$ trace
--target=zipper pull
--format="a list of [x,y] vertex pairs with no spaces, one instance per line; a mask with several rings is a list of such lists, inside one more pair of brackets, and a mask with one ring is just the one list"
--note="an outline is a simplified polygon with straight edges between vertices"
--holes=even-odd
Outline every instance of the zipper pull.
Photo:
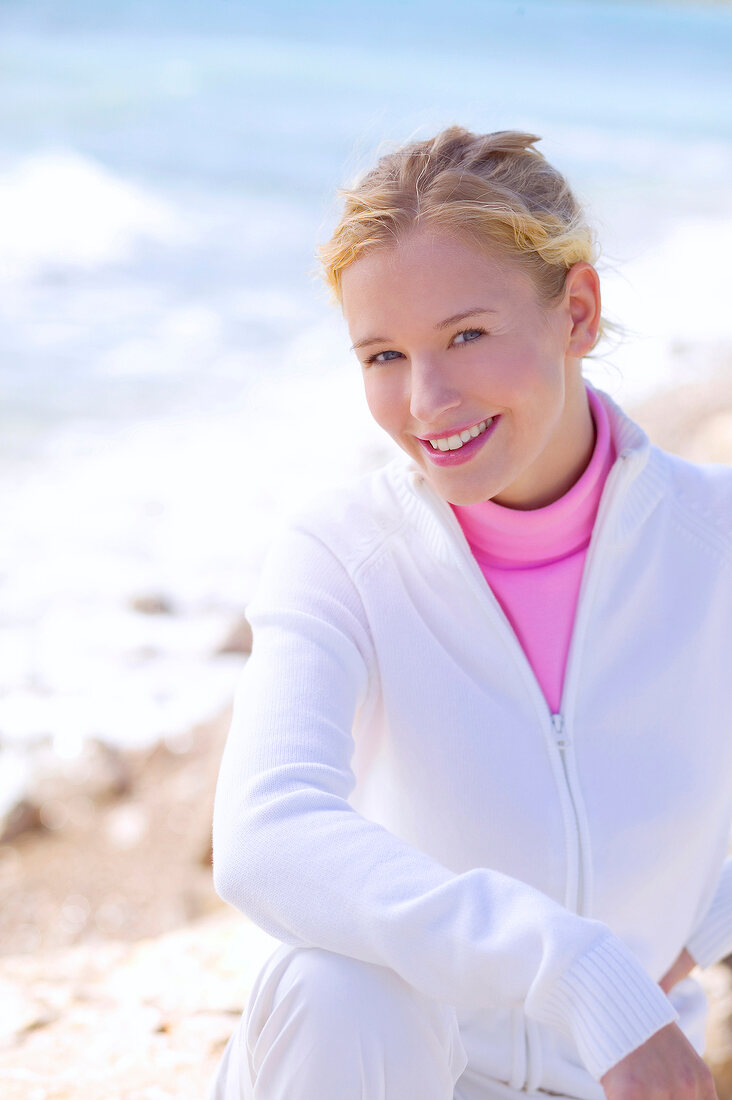
[[558,714],[552,714],[551,718],[558,747],[563,750],[566,747],[567,743],[564,733],[564,720],[562,715],[557,713]]

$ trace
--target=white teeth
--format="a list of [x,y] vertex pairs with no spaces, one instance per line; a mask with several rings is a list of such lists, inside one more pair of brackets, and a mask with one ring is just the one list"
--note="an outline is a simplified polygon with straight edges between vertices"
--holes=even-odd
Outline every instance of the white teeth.
[[494,417],[490,417],[469,429],[464,429],[460,433],[434,440],[429,440],[433,449],[443,452],[450,450],[457,450],[472,439],[483,433],[492,423]]

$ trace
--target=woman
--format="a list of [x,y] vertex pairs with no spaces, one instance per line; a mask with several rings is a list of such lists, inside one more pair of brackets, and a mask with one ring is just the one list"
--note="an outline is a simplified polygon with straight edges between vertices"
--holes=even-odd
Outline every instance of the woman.
[[269,1100],[485,1100],[522,1096],[617,1100],[713,1098],[715,1089],[702,1059],[706,999],[689,972],[732,951],[732,863],[726,856],[730,828],[732,592],[732,471],[688,463],[658,449],[613,401],[582,378],[581,365],[601,331],[600,292],[591,233],[565,180],[533,147],[538,138],[512,131],[478,136],[455,126],[384,156],[345,197],[345,212],[320,256],[362,366],[368,408],[406,455],[305,511],[282,534],[268,559],[250,615],[255,645],[239,687],[218,783],[214,815],[214,877],[221,896],[282,942],[263,967],[213,1083],[210,1097]]

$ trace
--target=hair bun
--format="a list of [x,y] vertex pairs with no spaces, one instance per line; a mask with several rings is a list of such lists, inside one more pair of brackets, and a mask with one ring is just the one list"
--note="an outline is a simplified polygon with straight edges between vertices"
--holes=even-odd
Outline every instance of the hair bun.
[[[431,144],[430,156],[438,155],[456,163],[478,163],[493,155],[513,155],[528,152],[543,158],[533,147],[535,143],[541,140],[539,136],[520,131],[507,130],[478,135],[461,126],[453,125],[440,132]],[[402,154],[410,157],[420,146],[424,147],[425,142],[415,142],[403,147]]]
[[484,135],[482,143],[485,150],[495,153],[518,153],[529,150],[537,152],[531,147],[541,140],[539,136],[519,131],[505,130]]

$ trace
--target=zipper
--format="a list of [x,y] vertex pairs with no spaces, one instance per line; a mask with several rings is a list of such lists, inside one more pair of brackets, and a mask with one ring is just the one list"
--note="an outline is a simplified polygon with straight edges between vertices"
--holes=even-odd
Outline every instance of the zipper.
[[568,745],[565,728],[564,717],[560,712],[551,715],[552,724],[563,770],[566,786],[570,799],[574,816],[577,845],[577,867],[576,886],[574,911],[581,916],[584,889],[583,872],[583,853],[579,813],[577,803],[569,776],[566,753]]
[[[578,915],[582,914],[584,890],[584,853],[578,804],[570,777],[567,759],[567,751],[569,744],[564,715],[560,712],[550,714],[553,739],[561,764],[565,788],[571,808],[571,812],[574,828],[576,868],[574,898],[574,903],[569,905]],[[532,1042],[533,1031],[528,1020],[524,1016],[523,1025],[525,1052],[524,1057],[525,1072],[523,1081],[518,1087],[519,1091],[527,1092],[535,1090],[538,1083],[533,1079],[541,1073],[541,1066],[538,1062],[539,1052],[534,1050],[536,1039]]]
[[[426,481],[423,474],[415,484],[443,529],[447,527],[463,571],[502,625],[501,632],[528,684],[544,729],[550,726],[550,741],[558,755],[574,827],[577,868],[573,910],[581,916],[584,890],[584,852],[578,805],[570,778],[566,754],[570,744],[565,717],[574,698],[582,639],[584,635],[589,595],[596,580],[597,570],[595,563],[601,548],[605,545],[610,515],[617,510],[629,480],[633,451],[626,448],[620,452],[616,462],[608,475],[599,505],[585,560],[562,689],[559,712],[552,714],[537,678],[519,641],[500,604],[486,582],[452,509],[428,484],[422,489]],[[529,1028],[524,1018],[525,1070],[523,1084],[512,1086],[525,1093],[535,1087],[531,1082],[534,1060]]]

